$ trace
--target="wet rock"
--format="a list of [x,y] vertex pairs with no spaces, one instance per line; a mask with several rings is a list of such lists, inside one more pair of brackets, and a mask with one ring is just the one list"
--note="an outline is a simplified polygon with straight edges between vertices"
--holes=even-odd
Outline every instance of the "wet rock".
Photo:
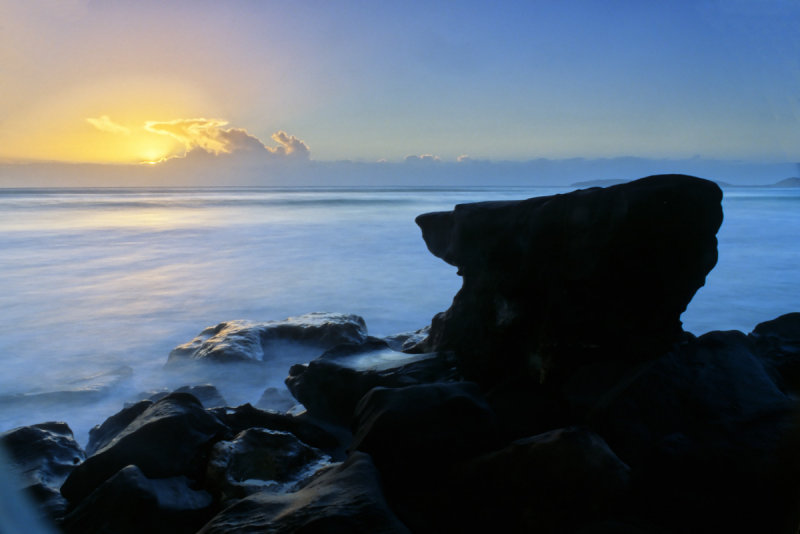
[[7,453],[13,468],[20,476],[24,488],[40,505],[43,512],[51,518],[58,518],[64,513],[67,504],[59,492],[61,485],[74,468],[85,460],[85,453],[74,439],[72,431],[67,424],[60,422],[47,422],[13,429],[0,434],[0,444]]
[[277,431],[290,432],[303,442],[313,447],[329,452],[340,447],[339,439],[320,426],[299,416],[258,409],[249,404],[245,404],[234,408],[218,408],[210,411],[221,421],[230,428],[233,434],[238,434],[250,428],[264,428]]
[[717,261],[716,233],[722,221],[721,190],[713,182],[683,175],[659,175],[605,188],[596,188],[520,201],[490,202],[457,205],[453,211],[424,214],[416,218],[431,253],[458,267],[464,283],[449,310],[434,317],[429,337],[413,350],[423,352],[454,350],[464,376],[488,387],[510,377],[525,375],[535,382],[557,379],[575,366],[612,357],[639,360],[662,355],[682,334],[680,315]]
[[138,467],[129,464],[99,486],[73,510],[65,517],[61,525],[67,534],[99,534],[103,533],[128,534],[152,533],[175,534],[188,534],[196,532],[214,513],[213,500],[207,491],[192,489],[190,480],[183,476],[155,479],[148,479]]
[[[92,428],[89,432],[89,440],[86,449],[86,453],[89,457],[107,445],[134,420],[153,404],[154,400],[143,400],[125,407],[116,414],[106,419],[103,423]],[[169,395],[165,391],[164,396]]]
[[357,403],[370,390],[375,387],[395,388],[424,383],[455,379],[454,362],[445,354],[425,354],[412,356],[385,348],[374,351],[345,352],[341,346],[334,353],[329,352],[307,364],[297,364],[290,368],[286,384],[292,395],[305,406],[311,416],[336,425],[349,427]]
[[748,336],[754,346],[756,352],[764,361],[769,372],[783,390],[796,395],[800,393],[800,313],[795,312],[783,315],[775,319],[758,324]]
[[404,534],[409,532],[388,507],[382,495],[379,477],[369,456],[361,453],[354,453],[344,463],[327,470],[297,492],[279,495],[267,493],[257,493],[233,504],[214,517],[198,534],[230,534],[250,532],[269,532],[273,534],[294,533]]
[[402,351],[410,349],[425,339],[429,335],[430,327],[429,325],[412,332],[407,332],[396,334],[383,338],[390,348],[397,351]]
[[499,444],[497,419],[474,383],[455,382],[424,384],[392,389],[377,387],[368,392],[358,404],[353,422],[354,436],[350,449],[369,453],[388,484],[421,484],[424,477],[445,470],[446,466],[492,449]]
[[229,321],[207,328],[191,341],[175,348],[169,355],[168,364],[197,360],[216,363],[235,362],[256,362],[269,361],[286,349],[287,343],[299,344],[321,350],[325,350],[343,343],[362,343],[367,337],[367,330],[363,319],[359,316],[333,313],[312,313],[279,321],[256,323],[245,321]]
[[136,465],[147,478],[162,478],[184,475],[196,480],[205,472],[205,461],[208,451],[215,441],[222,439],[230,430],[212,414],[204,410],[197,399],[186,393],[174,393],[147,407],[110,441],[71,473],[61,488],[61,493],[72,504],[77,504],[97,487],[127,465]]
[[636,503],[660,524],[682,529],[685,524],[693,524],[694,531],[781,532],[787,523],[796,526],[800,516],[797,498],[800,493],[800,462],[795,451],[800,444],[797,405],[775,385],[746,335],[737,331],[708,333],[698,338],[689,335],[669,353],[657,359],[611,372],[589,369],[583,374],[579,373],[566,385],[567,397],[572,399],[578,390],[588,425],[604,437],[615,452],[632,468],[636,481],[636,493],[645,501]]
[[531,532],[552,533],[573,532],[582,525],[599,520],[614,512],[629,490],[630,468],[617,457],[600,436],[584,428],[570,427],[519,440],[500,450],[476,458],[466,463],[456,480],[454,488],[462,528],[477,532]]
[[299,440],[294,434],[261,428],[251,428],[240,433],[232,441],[222,441],[215,444],[211,452],[207,473],[208,484],[220,494],[223,501],[233,498],[241,498],[260,491],[285,492],[329,462],[330,458]]

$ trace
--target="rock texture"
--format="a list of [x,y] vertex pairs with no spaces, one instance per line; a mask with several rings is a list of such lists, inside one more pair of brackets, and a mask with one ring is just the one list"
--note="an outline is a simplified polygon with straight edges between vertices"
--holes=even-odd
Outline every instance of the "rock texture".
[[716,233],[722,221],[721,190],[713,182],[682,175],[660,175],[606,188],[593,188],[565,194],[515,201],[457,205],[453,211],[424,214],[416,218],[431,253],[458,267],[464,283],[448,310],[434,317],[429,336],[415,350],[428,351],[455,350],[463,375],[486,386],[523,373],[540,382],[579,363],[608,358],[646,359],[666,351],[681,334],[680,315],[717,261]]
[[240,501],[227,508],[210,521],[198,534],[228,534],[258,532],[267,532],[272,534],[293,533],[403,534],[409,532],[392,512],[382,495],[379,477],[368,455],[356,452],[343,463],[327,471],[295,493],[276,495],[268,493],[258,493]]
[[207,328],[191,341],[175,348],[169,355],[168,364],[174,364],[189,361],[200,361],[218,363],[267,361],[284,349],[286,343],[310,345],[323,351],[343,343],[361,343],[367,338],[367,332],[364,319],[356,315],[329,313],[311,313],[300,316],[288,318],[284,320],[262,323],[254,323],[247,321],[229,321]]
[[85,460],[85,453],[74,439],[72,431],[64,422],[49,422],[13,429],[0,434],[0,444],[8,454],[12,467],[20,474],[25,491],[41,504],[43,512],[51,518],[59,517],[66,510],[66,502],[59,493],[59,489],[71,471]]
[[230,430],[213,415],[205,410],[197,399],[187,393],[174,393],[148,407],[115,436],[111,441],[71,472],[61,489],[62,495],[73,504],[79,502],[101,484],[127,465],[136,465],[147,478],[163,478],[182,475],[197,479],[204,470],[204,457],[212,443]]

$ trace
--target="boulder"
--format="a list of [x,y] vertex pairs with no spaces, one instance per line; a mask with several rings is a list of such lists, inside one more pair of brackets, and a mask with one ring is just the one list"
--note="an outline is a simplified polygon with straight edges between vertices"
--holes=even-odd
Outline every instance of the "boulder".
[[500,443],[496,415],[489,407],[476,384],[467,382],[425,384],[396,388],[376,387],[369,391],[357,405],[353,422],[354,436],[350,449],[369,453],[388,484],[423,485],[423,478],[445,472],[454,463],[495,448]]
[[454,362],[444,354],[423,354],[412,356],[389,349],[382,340],[377,350],[363,350],[359,347],[337,347],[307,364],[297,364],[291,367],[285,382],[292,395],[305,406],[311,417],[340,426],[349,427],[357,404],[368,391],[376,387],[394,388],[455,378]]
[[13,429],[0,434],[0,444],[6,451],[13,469],[18,472],[24,488],[40,505],[43,512],[52,519],[61,516],[66,509],[67,503],[59,493],[59,489],[71,471],[85,460],[85,453],[74,439],[73,434],[68,425],[62,422],[47,422]]
[[[89,440],[86,449],[86,453],[89,457],[106,446],[132,422],[148,408],[152,405],[154,401],[146,399],[124,407],[122,410],[108,418],[102,423],[93,427],[89,432]],[[166,392],[164,396],[169,395]]]
[[183,476],[155,479],[148,479],[138,467],[129,464],[99,486],[62,520],[61,527],[68,534],[103,534],[112,532],[118,534],[162,533],[167,534],[190,534],[195,532],[213,515],[214,503],[210,494],[203,490],[192,489],[190,480]]
[[577,417],[581,416],[588,426],[604,437],[616,454],[631,467],[637,501],[634,507],[643,511],[655,522],[680,531],[793,532],[800,519],[800,460],[796,453],[800,440],[797,405],[776,386],[747,336],[739,331],[720,332],[716,331],[696,338],[689,334],[671,352],[653,360],[633,365],[596,364],[576,373],[564,386],[565,396]]
[[569,427],[516,441],[502,449],[470,460],[462,467],[454,485],[456,509],[451,516],[459,517],[462,529],[478,532],[531,532],[552,533],[573,532],[582,525],[596,521],[612,513],[627,495],[630,482],[630,468],[616,456],[600,436],[583,427]]
[[782,389],[787,392],[796,395],[800,394],[800,313],[796,312],[783,315],[775,319],[758,324],[748,336],[753,345],[756,352],[764,361],[768,371]]
[[318,450],[308,446],[291,433],[259,428],[250,428],[240,433],[232,441],[222,441],[215,444],[212,450],[207,470],[207,484],[214,488],[223,502],[232,498],[242,498],[261,491],[284,492],[329,463],[330,458],[324,455]]
[[184,393],[173,393],[146,408],[106,444],[72,471],[61,488],[62,495],[74,506],[105,481],[127,465],[136,465],[147,478],[164,478],[184,475],[196,480],[201,478],[205,470],[205,461],[210,447],[229,433],[229,428],[211,413],[206,411],[194,396]]
[[245,404],[234,408],[220,408],[209,410],[221,421],[230,428],[233,434],[238,434],[250,428],[261,428],[292,433],[301,441],[313,447],[321,449],[329,453],[340,446],[339,440],[333,435],[318,425],[304,417],[258,409],[249,404]]
[[369,455],[354,452],[345,462],[325,471],[300,490],[286,494],[257,493],[239,501],[223,510],[203,527],[198,534],[229,534],[259,532],[268,532],[272,534],[317,533],[382,534],[405,534],[409,532],[391,511],[383,497],[378,475]]
[[173,364],[189,361],[200,361],[216,363],[239,362],[264,362],[280,355],[281,351],[286,350],[288,343],[305,346],[322,351],[343,343],[362,343],[367,337],[367,329],[364,321],[360,316],[332,313],[311,313],[300,316],[288,318],[282,321],[258,323],[246,321],[228,321],[205,329],[191,341],[175,348],[169,355],[168,364]]
[[[211,384],[200,384],[198,385],[184,385],[172,391],[176,393],[187,393],[193,395],[206,408],[224,407],[228,404],[215,386]],[[157,401],[165,397],[172,392],[168,390],[155,392],[147,398],[152,401]]]
[[464,376],[488,387],[508,377],[524,375],[539,383],[558,378],[578,365],[611,357],[641,360],[661,355],[682,335],[680,316],[717,261],[716,233],[722,221],[721,190],[714,182],[683,175],[659,175],[605,188],[595,188],[519,201],[486,202],[457,205],[453,211],[422,214],[416,219],[430,252],[458,268],[464,284],[448,310],[433,317],[429,336],[412,350],[425,352],[454,350]]

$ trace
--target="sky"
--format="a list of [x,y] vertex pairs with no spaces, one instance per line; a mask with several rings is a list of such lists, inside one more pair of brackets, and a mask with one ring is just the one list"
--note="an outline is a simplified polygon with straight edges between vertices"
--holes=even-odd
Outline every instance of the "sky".
[[584,0],[479,2],[475,1],[230,1],[0,0],[0,162],[32,161],[159,165],[199,153],[203,161],[238,154],[251,161],[394,163],[410,160],[524,162],[538,159],[601,158],[709,159],[773,164],[800,161],[800,2],[795,0],[597,1]]

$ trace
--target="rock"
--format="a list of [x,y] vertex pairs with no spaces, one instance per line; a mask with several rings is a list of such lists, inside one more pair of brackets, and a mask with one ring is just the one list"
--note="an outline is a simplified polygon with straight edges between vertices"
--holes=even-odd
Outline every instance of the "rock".
[[74,439],[72,431],[67,424],[60,422],[47,422],[13,429],[0,434],[0,443],[7,453],[14,470],[20,474],[23,487],[40,505],[43,512],[51,518],[60,517],[66,509],[67,502],[59,494],[59,489],[66,478],[76,466],[85,460],[85,453]]
[[627,495],[630,481],[630,468],[617,457],[600,436],[584,428],[570,427],[519,440],[502,449],[473,459],[465,464],[454,484],[458,513],[463,529],[479,532],[533,532],[550,533],[573,532],[582,525],[601,519],[614,510]]
[[369,456],[361,453],[354,453],[343,463],[326,471],[297,492],[279,495],[267,493],[257,493],[235,503],[221,512],[200,530],[198,534],[230,534],[250,532],[268,532],[272,534],[294,533],[405,534],[409,532],[389,508],[382,495],[379,477]]
[[539,383],[566,374],[577,365],[609,358],[646,359],[663,354],[682,334],[680,315],[717,261],[716,233],[722,221],[721,190],[714,182],[682,175],[659,175],[605,188],[596,188],[520,201],[490,202],[457,205],[453,211],[423,214],[416,219],[431,253],[458,267],[464,283],[448,310],[434,317],[428,338],[412,350],[425,352],[454,350],[464,376],[488,387],[509,377],[526,376]]
[[61,526],[67,534],[98,534],[112,532],[116,534],[138,534],[142,533],[187,534],[196,532],[213,514],[213,498],[206,491],[192,489],[190,480],[182,476],[149,480],[137,466],[130,465],[123,468],[97,488],[64,518]]
[[800,313],[795,312],[783,315],[773,320],[758,324],[748,336],[754,346],[756,352],[764,361],[769,372],[783,390],[796,395],[800,394]]
[[401,483],[422,484],[422,477],[446,470],[446,466],[492,449],[498,445],[498,430],[496,417],[482,396],[476,384],[465,382],[423,384],[393,389],[377,387],[369,391],[358,404],[353,422],[354,436],[350,449],[369,453],[388,484]]
[[290,432],[303,442],[313,447],[329,452],[340,447],[339,440],[320,426],[301,417],[257,409],[248,403],[234,408],[221,408],[211,410],[219,419],[232,430],[233,434],[238,434],[250,428],[264,428],[279,431]]
[[229,429],[212,414],[204,410],[197,399],[186,393],[174,393],[147,407],[109,442],[72,471],[61,488],[61,493],[74,506],[101,484],[127,465],[136,465],[147,478],[163,478],[184,475],[195,480],[199,479],[205,471],[205,458],[211,446],[228,433]]
[[214,363],[268,361],[287,349],[287,342],[307,346],[319,350],[325,350],[343,343],[361,343],[367,338],[367,330],[363,319],[360,316],[330,313],[310,313],[301,316],[288,318],[282,321],[259,323],[244,321],[229,321],[207,328],[191,341],[175,348],[169,355],[168,364],[197,360]]
[[430,326],[426,326],[418,330],[411,332],[407,332],[396,334],[383,338],[390,348],[397,351],[401,351],[410,349],[425,339],[429,334]]
[[222,407],[227,405],[226,401],[219,392],[216,387],[210,384],[192,385],[188,385],[180,387],[174,391],[177,393],[187,393],[192,395],[200,401],[202,405],[206,408]]
[[577,374],[565,386],[565,395],[584,416],[589,426],[603,436],[618,456],[630,466],[635,477],[635,494],[641,498],[633,507],[646,512],[654,522],[683,532],[690,523],[694,532],[724,531],[739,532],[782,532],[789,524],[796,530],[800,514],[800,463],[796,453],[800,440],[797,406],[773,382],[747,336],[739,331],[709,333],[697,338],[689,334],[670,353],[651,361],[601,372],[596,367]]
[[357,402],[370,390],[375,387],[395,388],[424,383],[453,379],[455,374],[453,362],[444,354],[425,354],[412,356],[385,348],[374,351],[360,352],[346,352],[345,347],[339,347],[306,364],[297,364],[290,368],[286,384],[292,395],[305,406],[311,416],[320,420],[349,428]]
[[308,446],[291,433],[259,428],[250,428],[240,433],[231,441],[222,441],[215,444],[211,452],[207,473],[208,482],[220,494],[223,501],[233,498],[242,498],[261,491],[284,492],[328,463],[330,459],[318,450]]
[[[125,407],[118,413],[106,419],[103,423],[92,428],[89,432],[89,440],[86,449],[86,453],[89,457],[107,445],[134,420],[155,402],[149,399],[140,401]],[[169,395],[165,391],[164,396]],[[159,400],[164,397],[159,397]]]

